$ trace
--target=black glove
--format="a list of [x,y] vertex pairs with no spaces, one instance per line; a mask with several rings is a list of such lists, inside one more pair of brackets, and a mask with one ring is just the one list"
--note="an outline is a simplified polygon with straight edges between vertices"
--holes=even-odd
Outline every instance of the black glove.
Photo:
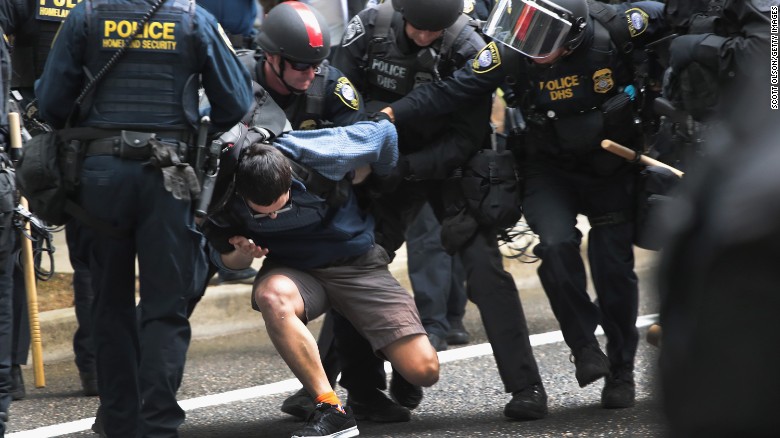
[[372,173],[373,179],[373,186],[381,193],[386,193],[395,191],[401,182],[409,176],[411,170],[409,161],[405,156],[400,156],[397,165],[392,170],[390,174],[381,176],[374,173]]
[[367,119],[370,121],[374,122],[378,122],[382,120],[386,120],[392,123],[392,121],[389,116],[389,115],[383,112],[379,111],[371,113],[367,114]]
[[679,73],[687,67],[692,62],[696,60],[696,51],[703,40],[709,36],[709,34],[700,34],[696,35],[683,35],[678,37],[673,40],[669,48],[670,54],[670,65],[675,73]]

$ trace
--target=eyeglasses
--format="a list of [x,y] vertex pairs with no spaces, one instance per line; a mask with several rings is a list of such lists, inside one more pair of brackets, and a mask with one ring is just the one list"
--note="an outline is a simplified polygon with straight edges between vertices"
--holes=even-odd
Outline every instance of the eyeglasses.
[[288,192],[289,197],[287,202],[284,206],[279,209],[272,212],[266,213],[259,213],[252,209],[246,199],[242,197],[242,201],[243,200],[248,212],[253,219],[260,219],[269,217],[274,218],[278,215],[292,210],[293,207],[292,199]]
[[290,65],[290,67],[294,70],[301,72],[307,71],[309,69],[315,69],[319,67],[320,63],[316,63],[312,64],[313,63],[295,62],[287,59],[283,59]]

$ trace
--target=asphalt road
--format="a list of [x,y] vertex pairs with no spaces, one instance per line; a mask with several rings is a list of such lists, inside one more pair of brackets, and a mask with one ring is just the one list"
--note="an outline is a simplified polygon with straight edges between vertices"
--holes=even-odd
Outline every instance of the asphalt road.
[[[647,325],[659,308],[650,284],[650,267],[639,271],[642,282],[640,315],[652,315],[642,320],[641,337],[636,364],[637,404],[633,409],[605,410],[598,405],[602,383],[597,382],[581,390],[574,379],[574,365],[569,362],[569,350],[562,341],[545,296],[538,287],[521,287],[521,296],[531,332],[535,353],[549,398],[550,415],[545,419],[531,422],[508,421],[502,414],[503,407],[510,397],[504,393],[476,308],[469,302],[465,324],[474,337],[472,343],[464,348],[453,348],[440,354],[442,365],[440,382],[426,391],[423,403],[414,411],[412,421],[398,424],[359,422],[360,436],[405,437],[482,436],[513,437],[663,437],[665,428],[655,370],[659,350],[643,341]],[[181,437],[287,437],[302,424],[278,410],[282,400],[300,387],[274,349],[264,331],[258,313],[258,328],[244,333],[193,340],[179,397],[187,413],[187,420],[180,430]],[[81,396],[77,371],[71,360],[46,364],[47,387],[38,389],[32,387],[32,369],[28,367],[24,370],[28,391],[27,399],[12,403],[7,438],[68,436],[72,437],[95,437],[89,430],[99,400]],[[320,328],[316,320],[310,327],[316,333]]]

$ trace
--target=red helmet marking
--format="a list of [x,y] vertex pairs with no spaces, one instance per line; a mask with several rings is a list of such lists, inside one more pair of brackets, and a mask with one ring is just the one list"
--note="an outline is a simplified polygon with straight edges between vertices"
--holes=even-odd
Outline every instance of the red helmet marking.
[[531,7],[525,7],[522,11],[516,22],[514,33],[515,38],[524,39],[526,36],[536,11],[536,9]]
[[287,3],[294,8],[301,18],[306,28],[309,39],[309,43],[311,47],[323,47],[324,43],[322,30],[315,16],[308,6],[301,2],[297,1],[288,1]]

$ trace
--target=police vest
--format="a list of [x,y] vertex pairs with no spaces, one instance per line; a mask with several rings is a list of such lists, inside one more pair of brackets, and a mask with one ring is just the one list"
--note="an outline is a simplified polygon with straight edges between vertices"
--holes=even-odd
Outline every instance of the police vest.
[[[427,48],[411,53],[403,53],[399,47],[396,38],[396,29],[403,29],[404,23],[402,15],[393,9],[391,2],[384,2],[377,7],[377,16],[369,44],[366,71],[369,90],[364,90],[367,100],[386,102],[392,102],[404,96],[417,86],[433,82],[451,74],[453,67],[449,62],[452,58],[451,53],[469,34],[463,31],[469,22],[468,16],[462,14],[457,21],[444,32],[444,37],[438,40],[431,48],[435,51],[426,53]],[[446,66],[445,71],[439,71],[439,66]],[[428,61],[423,61],[426,56],[428,54]]]
[[[92,96],[90,109],[86,119],[82,121],[83,125],[106,128],[139,128],[145,130],[157,128],[170,128],[188,129],[198,121],[198,102],[199,70],[191,43],[196,3],[190,0],[174,0],[168,2],[159,9],[130,44],[130,49],[111,69]],[[93,77],[104,67],[118,48],[122,47],[126,38],[134,33],[136,24],[147,11],[136,7],[129,11],[126,4],[111,3],[106,0],[87,0],[87,11],[89,31],[86,66]]]
[[[19,3],[17,7],[30,12],[27,21],[16,26],[12,59],[14,73],[11,86],[15,88],[32,88],[36,79],[42,74],[45,63],[57,31],[61,23],[65,19],[72,8],[83,0],[37,0],[33,1],[21,0],[13,0]],[[35,11],[29,11],[31,7]]]

